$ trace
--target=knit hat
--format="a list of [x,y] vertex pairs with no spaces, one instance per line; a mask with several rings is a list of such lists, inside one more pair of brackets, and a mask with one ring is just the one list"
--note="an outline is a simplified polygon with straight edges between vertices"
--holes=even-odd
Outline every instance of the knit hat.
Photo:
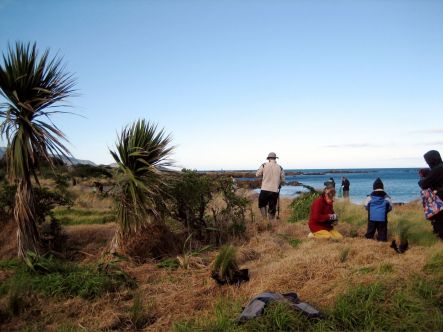
[[335,185],[332,181],[328,180],[324,182],[324,185],[326,189],[335,189]]
[[431,169],[439,165],[443,162],[439,152],[435,150],[429,150],[424,156],[424,158],[427,163]]
[[379,177],[374,181],[373,186],[373,190],[382,189],[384,189],[384,185],[381,179]]

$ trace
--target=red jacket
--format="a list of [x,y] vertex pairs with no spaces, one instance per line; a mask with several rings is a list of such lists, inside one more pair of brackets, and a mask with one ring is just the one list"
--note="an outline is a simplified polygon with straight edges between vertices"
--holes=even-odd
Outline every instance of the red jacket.
[[309,220],[309,224],[310,231],[314,233],[323,230],[329,231],[333,229],[332,222],[330,219],[330,214],[334,214],[333,204],[327,203],[324,194],[319,197],[312,203],[310,216]]

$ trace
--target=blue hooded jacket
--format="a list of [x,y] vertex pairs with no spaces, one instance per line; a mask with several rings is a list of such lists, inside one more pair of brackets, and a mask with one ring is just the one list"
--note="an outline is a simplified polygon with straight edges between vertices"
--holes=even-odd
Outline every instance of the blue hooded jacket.
[[388,195],[382,190],[375,190],[369,195],[365,206],[368,211],[368,220],[375,222],[388,222],[387,218],[388,212],[392,211],[392,206]]

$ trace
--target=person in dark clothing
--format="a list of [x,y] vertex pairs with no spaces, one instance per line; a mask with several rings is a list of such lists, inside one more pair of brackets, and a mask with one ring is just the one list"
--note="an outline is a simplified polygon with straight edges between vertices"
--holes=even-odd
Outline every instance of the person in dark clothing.
[[345,198],[345,199],[349,198],[350,181],[345,177],[342,177],[342,184],[341,184],[343,192],[343,198]]
[[388,194],[384,191],[384,187],[383,183],[379,177],[374,181],[373,188],[373,192],[369,195],[368,195],[365,203],[365,207],[368,211],[368,227],[366,232],[365,237],[372,240],[377,230],[377,241],[387,241],[387,230],[388,214],[392,209],[392,205],[391,200]]
[[[427,164],[429,165],[429,169],[424,169],[420,170],[421,179],[418,183],[421,189],[430,189],[437,192],[435,193],[443,200],[443,162],[439,152],[435,150],[431,150],[424,154],[424,158]],[[438,235],[440,239],[443,239],[443,211],[432,217],[431,221],[433,228],[434,233]]]

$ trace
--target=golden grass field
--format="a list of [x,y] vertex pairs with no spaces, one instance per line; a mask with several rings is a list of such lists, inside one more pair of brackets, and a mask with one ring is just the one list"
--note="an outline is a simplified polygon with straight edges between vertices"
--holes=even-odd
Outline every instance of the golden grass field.
[[[388,228],[392,237],[398,223],[412,224],[410,232],[420,234],[412,242],[408,251],[400,255],[390,248],[389,244],[365,239],[366,214],[362,206],[340,202],[336,204],[336,210],[342,218],[337,228],[346,238],[339,242],[309,239],[307,222],[287,223],[290,213],[290,199],[281,199],[280,219],[271,224],[260,219],[256,201],[258,195],[250,193],[250,197],[253,201],[252,216],[248,222],[246,238],[234,241],[238,249],[238,259],[242,268],[249,268],[251,280],[239,286],[218,286],[210,277],[210,264],[218,250],[207,251],[192,259],[198,260],[198,264],[190,264],[190,268],[172,270],[159,268],[154,261],[143,264],[127,261],[121,263],[125,271],[136,279],[138,285],[136,289],[107,294],[98,299],[86,300],[81,298],[61,299],[33,295],[29,302],[31,308],[2,326],[2,330],[44,329],[50,331],[75,330],[114,330],[131,329],[130,321],[133,314],[134,298],[139,299],[143,317],[148,322],[143,329],[150,331],[172,331],[176,323],[191,321],[204,326],[204,322],[212,319],[216,305],[222,301],[237,304],[239,308],[247,303],[250,298],[264,291],[283,292],[296,292],[301,299],[322,310],[331,309],[339,295],[357,285],[372,284],[376,282],[395,286],[421,275],[424,266],[431,256],[443,250],[443,245],[433,237],[431,228],[422,217],[418,202],[394,208]],[[78,248],[83,263],[99,260],[102,252],[112,237],[116,225],[112,222],[107,224],[75,225],[65,227],[70,243]],[[13,227],[2,233],[0,250],[1,258],[10,258],[13,241],[6,245],[6,239],[13,237]],[[0,282],[8,277],[8,271],[0,269]]]

